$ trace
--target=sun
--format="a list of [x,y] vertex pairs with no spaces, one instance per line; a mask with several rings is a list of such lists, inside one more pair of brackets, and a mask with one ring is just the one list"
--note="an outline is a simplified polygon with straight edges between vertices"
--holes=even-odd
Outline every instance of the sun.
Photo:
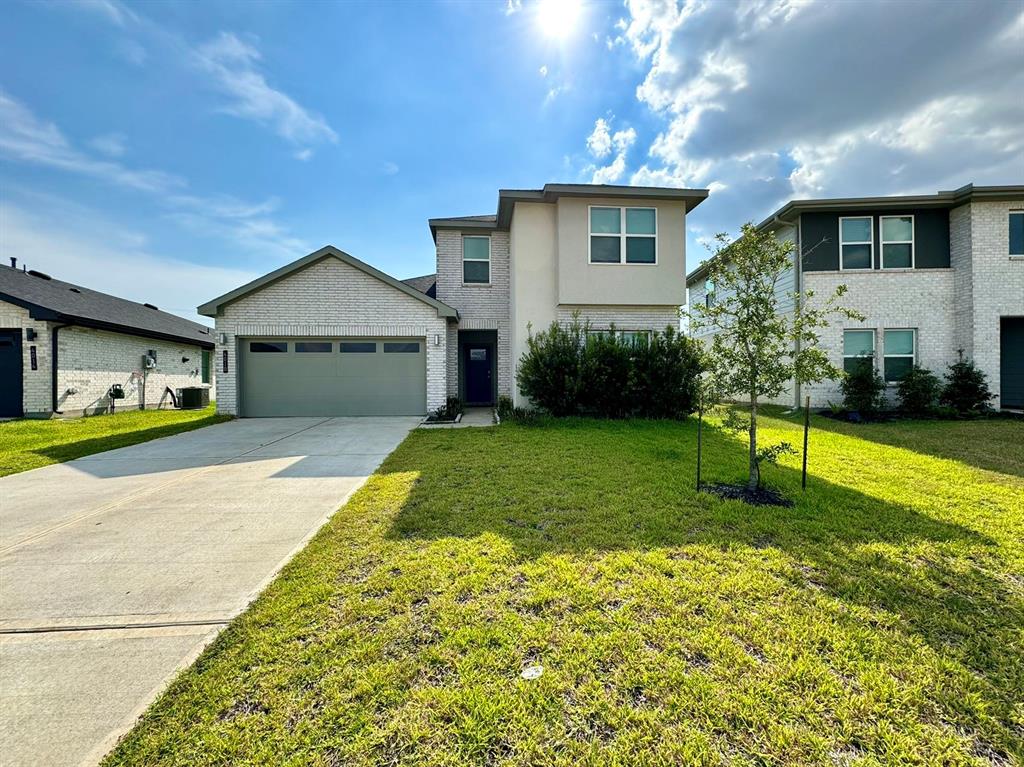
[[573,30],[582,10],[582,0],[539,0],[536,11],[538,24],[546,36],[562,38],[567,37]]

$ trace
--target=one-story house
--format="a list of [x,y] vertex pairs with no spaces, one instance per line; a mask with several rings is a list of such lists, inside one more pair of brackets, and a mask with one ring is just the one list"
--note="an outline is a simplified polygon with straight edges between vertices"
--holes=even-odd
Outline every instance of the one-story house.
[[17,267],[13,258],[11,266],[0,266],[0,417],[35,417],[70,416],[107,412],[117,409],[174,407],[182,387],[212,387],[213,332],[203,325],[163,311],[153,305],[133,302],[50,277],[42,272]]

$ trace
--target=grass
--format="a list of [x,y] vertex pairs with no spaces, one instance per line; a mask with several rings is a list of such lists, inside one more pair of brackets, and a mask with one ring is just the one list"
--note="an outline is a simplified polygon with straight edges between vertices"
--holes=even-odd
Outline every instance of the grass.
[[[110,765],[737,765],[1020,764],[1024,756],[1024,489],[1020,460],[1024,423],[1005,421],[851,426],[814,418],[808,490],[800,493],[799,456],[766,470],[766,481],[797,501],[793,509],[757,509],[693,492],[695,424],[576,421],[485,429],[415,431],[254,604],[176,681],[105,761]],[[745,457],[741,442],[713,427],[705,432],[707,481],[741,480]],[[799,443],[799,422],[776,415],[764,421],[764,436]],[[521,679],[521,669],[536,663],[545,669],[539,680]]]
[[128,410],[114,414],[92,416],[75,419],[23,419],[0,422],[0,477],[116,448],[123,447],[229,420],[229,416],[216,415],[212,405],[204,410]]

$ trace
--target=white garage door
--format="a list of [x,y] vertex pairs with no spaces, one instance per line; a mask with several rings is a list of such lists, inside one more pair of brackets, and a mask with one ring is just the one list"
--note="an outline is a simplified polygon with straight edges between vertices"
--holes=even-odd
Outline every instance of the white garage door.
[[329,416],[418,415],[426,413],[426,372],[424,339],[366,338],[261,338],[239,340],[241,413],[245,417],[278,416]]

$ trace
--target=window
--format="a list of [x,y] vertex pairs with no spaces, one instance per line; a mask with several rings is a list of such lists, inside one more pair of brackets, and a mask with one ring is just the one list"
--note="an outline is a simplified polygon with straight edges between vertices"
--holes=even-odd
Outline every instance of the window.
[[657,232],[657,211],[653,208],[628,208],[591,206],[590,211],[590,263],[622,263],[635,264],[655,264],[657,260],[656,248]]
[[864,269],[871,269],[873,265],[873,229],[871,217],[839,217],[841,270]]
[[202,383],[211,383],[211,352],[207,350],[203,350],[201,354],[201,363]]
[[332,352],[332,343],[328,342],[296,342],[295,349],[296,353],[328,353]]
[[489,262],[490,256],[490,238],[485,236],[465,236],[462,241],[463,247],[463,283],[468,284],[490,284]]
[[884,377],[886,382],[894,383],[900,381],[914,365],[916,345],[916,332],[912,329],[885,329],[884,334]]
[[487,361],[487,349],[479,348],[471,348],[469,351],[469,357],[470,361]]
[[376,342],[340,342],[340,353],[376,353]]
[[882,268],[912,268],[914,264],[914,216],[880,216]]
[[872,359],[874,355],[875,335],[875,330],[845,330],[843,339],[844,370],[848,373],[854,372],[863,359]]
[[[645,330],[616,330],[615,335],[617,339],[626,344],[634,344],[638,342],[647,342],[651,331]],[[587,334],[593,338],[602,338],[610,336],[611,330],[592,330]]]
[[250,342],[250,352],[255,353],[283,353],[288,351],[288,346],[287,342]]
[[713,282],[710,280],[706,280],[704,284],[705,296],[705,305],[708,309],[713,305],[715,297],[715,288]]
[[387,342],[383,344],[384,348],[384,353],[419,353],[420,349],[420,346],[418,342]]
[[1024,211],[1011,211],[1009,214],[1009,254],[1015,256],[1024,256]]

